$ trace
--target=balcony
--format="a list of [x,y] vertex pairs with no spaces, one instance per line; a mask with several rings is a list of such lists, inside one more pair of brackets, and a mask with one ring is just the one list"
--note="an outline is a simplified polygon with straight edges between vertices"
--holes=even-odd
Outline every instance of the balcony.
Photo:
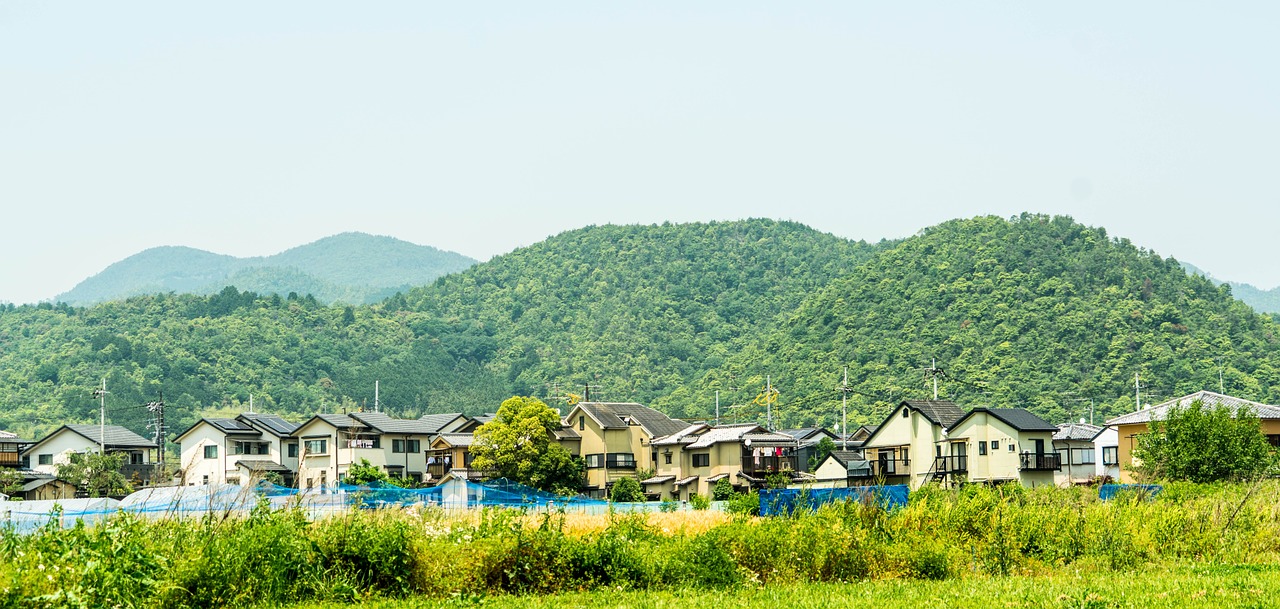
[[869,460],[871,476],[873,478],[885,478],[895,476],[906,476],[910,475],[910,460],[885,458],[878,458]]
[[794,456],[766,456],[756,457],[749,453],[744,453],[742,457],[742,472],[749,475],[763,475],[783,471],[796,471],[796,462]]
[[131,483],[138,481],[145,485],[153,483],[159,470],[159,464],[153,463],[147,464],[125,464],[120,467],[120,471],[127,481]]
[[967,455],[954,455],[950,456],[943,456],[935,457],[933,469],[935,473],[963,473],[967,472]]
[[1061,456],[1056,453],[1033,453],[1025,452],[1020,454],[1020,469],[1026,471],[1057,471],[1061,470]]
[[630,453],[610,453],[606,455],[605,466],[608,469],[628,469],[633,470],[637,467],[634,455]]

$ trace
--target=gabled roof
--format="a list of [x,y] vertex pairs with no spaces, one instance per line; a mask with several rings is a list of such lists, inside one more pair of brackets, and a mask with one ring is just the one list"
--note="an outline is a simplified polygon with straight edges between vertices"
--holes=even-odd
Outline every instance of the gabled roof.
[[182,439],[202,424],[206,424],[212,427],[224,435],[253,436],[261,436],[258,430],[247,424],[234,419],[222,418],[201,418],[181,433],[174,437],[174,442],[180,443]]
[[[437,414],[428,414],[421,416],[418,420],[431,429],[431,433],[439,433],[447,428],[453,423],[459,419],[469,420],[466,416],[461,413],[439,413]],[[453,432],[453,429],[448,430]]]
[[361,422],[352,418],[346,414],[335,414],[325,413],[323,414],[317,414],[300,424],[291,434],[291,436],[296,436],[306,427],[318,420],[338,429],[351,429],[364,426]]
[[717,443],[726,442],[735,442],[744,443],[748,441],[763,446],[794,446],[799,442],[791,436],[767,431],[760,425],[752,423],[715,426],[703,424],[691,425],[671,435],[655,439],[650,445],[659,446],[681,445],[689,449],[707,448]]
[[580,402],[576,407],[581,409],[604,429],[624,429],[630,426],[630,421],[646,429],[653,438],[673,434],[687,427],[687,423],[669,417],[661,412],[637,403]]
[[1164,420],[1172,408],[1177,407],[1186,408],[1198,400],[1203,406],[1211,408],[1222,405],[1228,408],[1233,414],[1243,407],[1249,407],[1259,419],[1280,419],[1280,406],[1275,406],[1208,391],[1202,391],[1164,402],[1139,411],[1119,416],[1107,421],[1108,426],[1135,424],[1147,424],[1154,420]]
[[440,429],[431,421],[424,421],[420,419],[397,419],[380,412],[356,412],[348,416],[381,433],[428,435],[434,434]]
[[952,427],[967,414],[957,405],[953,402],[948,400],[905,400],[899,405],[905,405],[919,412],[933,423],[947,429]]
[[258,459],[239,459],[236,464],[238,467],[242,467],[251,472],[257,472],[270,471],[286,473],[292,471],[281,464],[270,460]]
[[445,433],[437,435],[437,439],[447,442],[450,446],[457,447],[470,447],[474,442],[474,435],[467,433]]
[[1083,423],[1067,423],[1058,425],[1058,431],[1054,433],[1053,440],[1058,441],[1087,441],[1091,442],[1101,431],[1101,427]]
[[851,463],[865,460],[862,452],[858,451],[847,451],[837,450],[829,453],[829,457],[834,458],[841,463],[847,466]]
[[974,414],[985,413],[1003,422],[1016,430],[1024,432],[1058,432],[1058,427],[1052,424],[1022,408],[997,408],[975,407],[950,426],[953,428]]
[[[125,428],[117,425],[106,425],[102,430],[105,434],[105,445],[107,449],[118,448],[157,448],[155,442],[148,440]],[[95,444],[101,444],[100,440],[103,436],[99,425],[83,424],[69,424],[62,426],[46,436],[27,449],[30,452],[48,440],[65,431],[77,434]]]
[[562,425],[559,429],[553,430],[553,435],[556,440],[578,440],[582,439],[580,434],[570,426]]
[[790,436],[802,441],[812,440],[817,441],[823,436],[838,440],[838,435],[824,428],[798,428],[792,429],[777,430],[778,433]]
[[253,425],[277,437],[284,437],[293,433],[300,425],[273,414],[257,413],[242,413],[236,419]]

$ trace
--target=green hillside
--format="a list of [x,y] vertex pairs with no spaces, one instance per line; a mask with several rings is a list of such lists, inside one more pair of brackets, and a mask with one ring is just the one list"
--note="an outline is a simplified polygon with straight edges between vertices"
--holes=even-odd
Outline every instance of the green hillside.
[[1218,285],[1226,284],[1230,286],[1234,296],[1243,302],[1249,305],[1259,312],[1273,314],[1280,313],[1280,288],[1273,288],[1269,290],[1258,288],[1248,283],[1230,282],[1220,280],[1199,268],[1185,262],[1181,264],[1188,273],[1203,276]]
[[[934,357],[949,376],[940,382],[941,396],[972,405],[1023,406],[1057,423],[1087,415],[1090,399],[1096,400],[1097,419],[1134,408],[1134,373],[1140,372],[1147,402],[1218,386],[1219,357],[1222,361],[1226,392],[1262,401],[1280,399],[1280,344],[1275,321],[1254,311],[1202,277],[1187,275],[1178,263],[1063,217],[1025,215],[1012,221],[989,217],[947,222],[879,253],[805,302],[773,333],[734,356],[727,365],[708,374],[699,387],[704,405],[712,388],[727,385],[732,371],[747,375],[749,391],[756,391],[768,373],[782,393],[777,411],[787,425],[838,420],[840,369],[848,365],[856,422],[878,422],[893,400],[929,397],[931,390],[924,370]],[[746,402],[751,393],[733,397]]]
[[835,237],[795,223],[766,220],[642,226],[595,226],[568,232],[437,281],[434,285],[407,294],[403,306],[445,319],[474,322],[491,331],[501,348],[488,368],[508,379],[517,392],[544,395],[559,389],[582,393],[584,384],[598,385],[592,396],[612,400],[664,401],[678,414],[685,387],[761,334],[772,320],[869,256],[874,246]]
[[468,268],[477,261],[461,255],[388,237],[356,233],[343,233],[266,257],[237,258],[185,247],[159,247],[146,250],[116,263],[57,297],[56,301],[81,306],[146,294],[168,293],[210,295],[229,285],[262,294],[310,294],[324,303],[371,304],[410,287],[427,284],[441,276]]

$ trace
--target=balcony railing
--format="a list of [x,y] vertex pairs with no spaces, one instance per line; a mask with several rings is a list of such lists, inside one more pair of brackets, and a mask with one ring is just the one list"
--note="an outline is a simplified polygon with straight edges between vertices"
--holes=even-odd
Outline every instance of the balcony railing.
[[967,472],[967,455],[954,455],[950,456],[943,456],[935,457],[934,471],[938,473],[954,473]]
[[152,463],[150,464],[125,464],[120,467],[120,472],[130,484],[136,480],[140,480],[145,484],[153,483],[158,472],[159,464]]
[[9,467],[19,467],[21,463],[21,459],[19,453],[15,452],[0,452],[0,466]]
[[637,465],[633,454],[627,453],[610,453],[606,456],[605,465],[607,469],[636,469]]
[[910,475],[910,461],[901,459],[880,459],[876,458],[869,461],[871,468],[871,477],[878,478],[896,476],[905,476]]
[[749,453],[743,455],[742,460],[742,471],[748,475],[752,475],[758,473],[768,473],[784,471],[796,471],[796,462],[794,456],[766,456],[756,457]]
[[1056,453],[1033,453],[1025,452],[1020,454],[1020,469],[1032,471],[1057,471],[1061,470],[1061,456]]

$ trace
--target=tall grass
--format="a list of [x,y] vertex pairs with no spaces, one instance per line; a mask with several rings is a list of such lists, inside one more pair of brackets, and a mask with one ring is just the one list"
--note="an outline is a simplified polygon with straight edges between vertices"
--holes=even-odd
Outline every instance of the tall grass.
[[356,601],[369,598],[438,597],[499,593],[540,594],[587,590],[675,590],[903,578],[933,580],[1051,573],[1065,568],[1122,571],[1157,564],[1277,562],[1280,558],[1280,483],[1270,482],[1253,491],[1240,485],[1173,485],[1155,500],[1130,496],[1103,503],[1088,489],[965,488],[958,490],[927,489],[913,494],[908,506],[892,511],[854,501],[774,519],[700,512],[587,516],[491,509],[458,518],[437,510],[361,510],[313,522],[296,510],[274,511],[262,504],[245,517],[149,521],[122,514],[93,527],[47,527],[29,536],[0,531],[0,607],[230,607],[309,600]]

